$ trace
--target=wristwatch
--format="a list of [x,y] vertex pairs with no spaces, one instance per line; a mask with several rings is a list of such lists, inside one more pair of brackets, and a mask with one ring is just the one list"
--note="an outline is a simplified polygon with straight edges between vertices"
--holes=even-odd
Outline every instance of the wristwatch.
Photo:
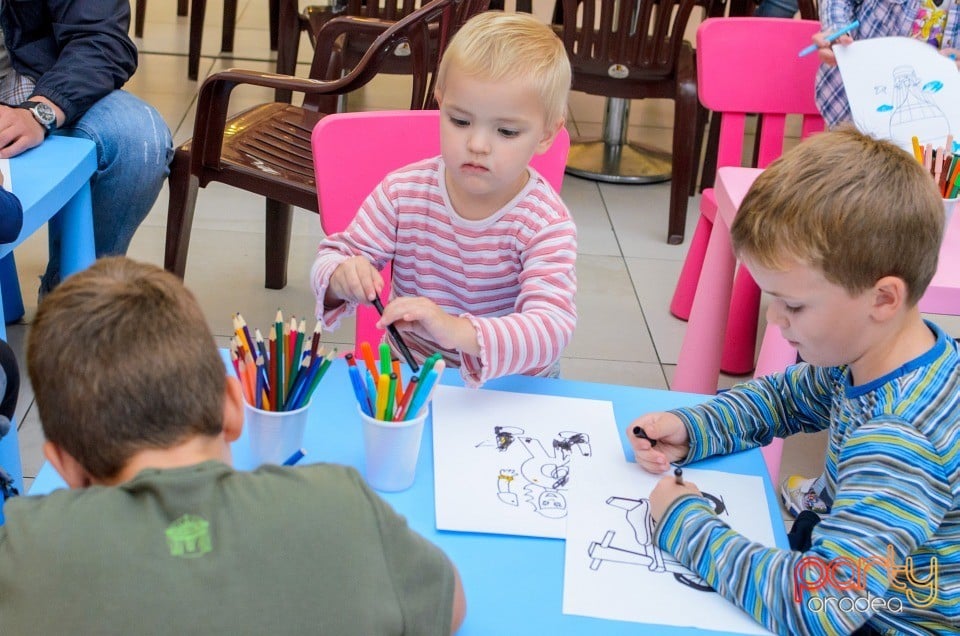
[[56,122],[57,124],[56,114],[52,107],[43,102],[33,101],[25,101],[15,107],[25,109],[31,112],[33,116],[43,127],[45,131],[45,136],[56,129]]

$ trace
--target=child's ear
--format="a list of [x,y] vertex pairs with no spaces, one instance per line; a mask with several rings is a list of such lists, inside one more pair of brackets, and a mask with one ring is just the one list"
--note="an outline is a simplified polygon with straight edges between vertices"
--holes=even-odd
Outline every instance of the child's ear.
[[896,315],[906,306],[908,294],[907,285],[902,278],[895,276],[885,276],[877,281],[873,288],[873,299],[872,312],[875,319],[881,322],[888,320]]
[[232,375],[228,375],[225,390],[223,411],[223,431],[225,439],[228,443],[232,442],[239,438],[242,430],[244,419],[243,397],[242,390],[239,380]]
[[93,481],[80,462],[61,447],[47,440],[43,445],[43,453],[46,458],[53,466],[70,488],[84,488],[91,485]]
[[543,154],[551,147],[559,131],[565,124],[565,118],[561,117],[555,122],[553,126],[549,125],[545,126],[544,134],[537,146],[534,154]]

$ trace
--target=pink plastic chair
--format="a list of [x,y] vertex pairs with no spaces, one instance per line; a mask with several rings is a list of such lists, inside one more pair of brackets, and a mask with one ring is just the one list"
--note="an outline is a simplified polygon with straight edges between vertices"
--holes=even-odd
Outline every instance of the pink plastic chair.
[[[754,166],[764,168],[783,153],[786,116],[792,114],[802,116],[801,138],[822,130],[824,126],[814,99],[814,80],[819,63],[816,54],[798,58],[798,52],[811,42],[811,36],[821,29],[817,21],[750,17],[705,20],[697,30],[698,93],[704,107],[722,114],[717,167],[743,166],[745,123],[748,113],[762,114]],[[760,292],[747,271],[741,267],[738,271],[732,295],[721,368],[728,373],[743,374],[753,369]],[[700,205],[700,217],[670,305],[671,314],[684,320],[689,318],[717,208],[714,192],[711,188],[704,191]]]
[[[344,230],[352,220],[365,199],[388,173],[416,161],[438,155],[440,151],[439,132],[439,111],[417,111],[397,110],[332,114],[320,120],[313,130],[312,143],[321,225],[326,234]],[[561,130],[550,149],[545,153],[534,157],[530,164],[559,192],[561,188],[570,141],[566,130]],[[378,317],[373,307],[363,305],[357,310],[355,346],[362,342],[379,343],[383,332],[374,327]],[[384,302],[389,294],[389,264],[383,273],[386,283],[382,295]]]

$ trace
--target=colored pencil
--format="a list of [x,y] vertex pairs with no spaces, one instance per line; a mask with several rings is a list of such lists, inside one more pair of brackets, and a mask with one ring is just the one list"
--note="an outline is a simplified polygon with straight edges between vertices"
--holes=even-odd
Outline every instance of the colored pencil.
[[322,323],[318,320],[315,325],[313,333],[311,345],[310,350],[310,354],[312,358],[316,358],[322,334]]
[[292,466],[296,464],[305,456],[306,452],[304,449],[299,449],[284,461],[282,465],[287,466]]
[[274,399],[274,404],[279,411],[286,397],[286,381],[287,375],[286,371],[285,356],[284,322],[282,312],[278,309],[275,320],[274,327],[276,338],[276,356],[274,363],[276,370],[276,387]]

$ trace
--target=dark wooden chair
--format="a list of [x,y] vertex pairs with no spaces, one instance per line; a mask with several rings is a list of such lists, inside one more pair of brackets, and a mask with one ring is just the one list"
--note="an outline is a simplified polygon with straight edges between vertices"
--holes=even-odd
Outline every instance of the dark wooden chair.
[[[337,96],[354,91],[375,78],[399,45],[406,47],[413,74],[410,109],[432,107],[434,70],[469,0],[433,0],[396,22],[341,16],[328,21],[318,36],[310,79],[235,69],[212,74],[200,87],[193,139],[177,148],[171,168],[169,201],[164,264],[166,269],[183,277],[198,188],[215,181],[266,196],[266,288],[277,289],[285,287],[293,205],[318,213],[318,206],[310,141],[313,126],[328,113],[334,112]],[[280,102],[258,105],[232,117],[227,116],[231,90],[245,84],[305,94],[302,107]],[[335,54],[338,40],[345,34],[362,34],[373,42],[357,65],[343,76]]]
[[712,7],[710,0],[622,0],[618,3],[596,0],[562,0],[562,25],[557,27],[571,60],[573,72],[572,89],[606,97],[631,99],[664,98],[675,100],[672,158],[672,177],[667,238],[668,243],[677,244],[683,241],[687,205],[693,182],[693,173],[699,162],[698,148],[705,114],[701,115],[696,90],[696,68],[693,48],[684,39],[684,30],[694,9]]
[[[335,0],[324,5],[311,5],[300,10],[298,0],[280,0],[279,33],[279,45],[277,59],[277,73],[295,75],[301,33],[306,32],[312,45],[316,47],[318,34],[329,20],[343,15],[391,22],[401,19],[425,4],[426,0]],[[339,43],[336,53],[343,68],[351,69],[358,63],[376,35],[359,32],[349,34]],[[411,69],[406,51],[400,49],[384,61],[380,72],[391,74],[411,74]],[[474,14],[488,9],[490,2],[474,0],[463,4],[460,20],[464,21]],[[279,101],[290,101],[290,92],[280,91],[275,98]]]
[[[190,11],[188,60],[188,78],[192,80],[198,79],[203,29],[207,0],[192,0]],[[221,42],[221,51],[232,52],[234,48],[234,39],[237,15],[237,0],[224,0]],[[277,50],[278,32],[279,0],[269,0],[268,10],[269,18],[270,50]],[[134,27],[135,36],[142,39],[145,19],[147,0],[136,0]],[[186,16],[188,12],[188,0],[177,0],[177,16]]]

